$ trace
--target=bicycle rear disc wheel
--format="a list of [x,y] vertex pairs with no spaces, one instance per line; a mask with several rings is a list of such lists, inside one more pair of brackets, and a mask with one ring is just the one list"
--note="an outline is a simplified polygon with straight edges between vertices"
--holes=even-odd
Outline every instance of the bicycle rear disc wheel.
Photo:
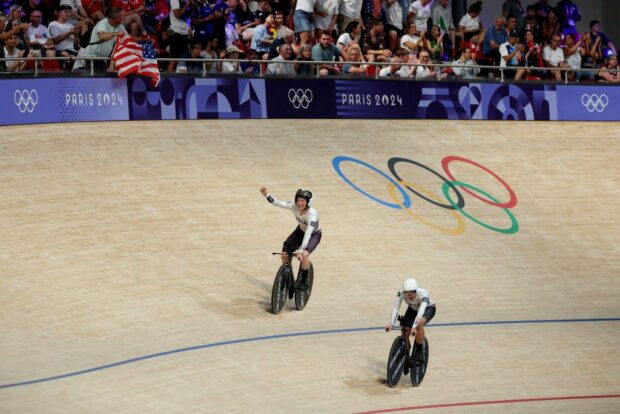
[[424,362],[414,362],[414,365],[411,370],[411,381],[414,386],[420,386],[424,378],[426,373],[429,360],[429,346],[428,341],[425,337],[423,350],[424,354]]
[[404,340],[401,336],[397,336],[394,340],[389,353],[387,367],[387,381],[389,386],[393,388],[397,385],[403,372],[406,355],[406,348]]
[[282,264],[277,273],[273,284],[271,300],[272,310],[274,314],[278,314],[283,307],[287,299],[288,291],[288,287],[290,275],[290,268],[288,264]]
[[312,263],[311,262],[308,271],[308,288],[304,290],[297,289],[295,292],[295,303],[297,310],[303,310],[308,302],[311,294],[313,282],[313,278],[314,272]]

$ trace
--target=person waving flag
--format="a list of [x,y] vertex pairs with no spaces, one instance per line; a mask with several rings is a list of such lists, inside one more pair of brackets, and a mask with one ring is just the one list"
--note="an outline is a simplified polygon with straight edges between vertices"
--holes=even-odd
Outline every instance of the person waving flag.
[[125,34],[117,40],[114,51],[112,55],[119,77],[123,78],[132,73],[147,76],[151,78],[151,83],[155,88],[160,80],[160,74],[153,44],[151,40],[137,42],[130,36]]

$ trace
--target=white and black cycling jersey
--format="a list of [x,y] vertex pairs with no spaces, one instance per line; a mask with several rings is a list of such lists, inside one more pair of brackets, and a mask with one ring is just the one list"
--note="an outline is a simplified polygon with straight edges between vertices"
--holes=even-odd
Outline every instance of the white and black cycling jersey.
[[309,207],[303,212],[300,211],[295,202],[289,201],[281,201],[269,194],[266,198],[272,204],[281,208],[290,209],[293,213],[297,222],[298,222],[300,228],[304,233],[304,237],[302,245],[300,249],[304,250],[308,243],[313,233],[321,232],[321,229],[319,223],[319,213],[313,207]]
[[405,298],[401,287],[397,293],[390,319],[390,324],[395,325],[403,299],[407,305],[417,312],[418,316],[414,325],[414,329],[428,306],[433,306],[434,303],[429,296],[427,291],[424,289],[418,288],[414,300],[410,301]]

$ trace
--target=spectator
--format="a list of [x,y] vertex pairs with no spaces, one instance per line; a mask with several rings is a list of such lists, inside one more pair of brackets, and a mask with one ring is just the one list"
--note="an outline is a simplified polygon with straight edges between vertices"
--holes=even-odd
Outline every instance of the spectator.
[[[339,49],[331,43],[332,39],[330,34],[326,32],[322,32],[318,42],[312,49],[312,61],[336,61],[341,59],[342,55]],[[338,66],[322,63],[319,66],[319,75],[340,74],[341,72]]]
[[598,72],[596,78],[598,82],[605,82],[616,83],[620,82],[620,78],[618,75],[619,68],[618,67],[618,57],[615,55],[610,55],[606,60],[606,62]]
[[586,55],[586,51],[582,44],[582,40],[576,40],[576,36],[572,34],[568,34],[565,38],[564,55],[566,64],[576,70],[567,72],[569,82],[570,81],[580,81],[583,74],[587,79],[588,73],[581,71],[582,65],[582,58]]
[[316,65],[308,62],[312,62],[312,47],[306,44],[301,46],[298,55],[297,59],[299,63],[298,65],[297,74],[304,76],[310,76],[315,75],[315,69]]
[[423,43],[423,39],[418,36],[418,32],[415,23],[410,23],[408,27],[407,34],[401,37],[400,43],[400,47],[409,50],[410,55],[417,56],[418,50],[422,48]]
[[483,26],[479,19],[482,9],[482,1],[477,1],[470,5],[466,14],[461,18],[456,35],[458,37],[463,41],[469,42],[470,41],[478,45],[483,41],[485,34]]
[[80,32],[80,27],[71,25],[68,21],[71,16],[71,6],[67,5],[61,5],[58,9],[58,15],[57,20],[50,23],[49,28],[49,32],[55,45],[56,55],[64,57],[77,56],[79,45],[76,35]]
[[[456,32],[451,10],[449,7],[449,0],[439,0],[439,2],[433,10],[432,18],[434,24],[437,24],[440,28],[445,40],[444,45],[445,52],[448,56],[452,56],[451,51],[453,50],[455,43],[455,32]],[[445,36],[446,32],[448,36]]]
[[[203,62],[198,61],[194,61],[180,60],[177,65],[176,69],[176,73],[188,74],[203,74]],[[181,56],[182,59],[201,59],[203,50],[202,49],[202,42],[198,40],[191,41],[191,46],[190,51]]]
[[363,42],[363,49],[366,60],[370,62],[377,61],[385,61],[393,55],[390,50],[386,48],[383,22],[379,19],[374,19],[371,28],[364,37]]
[[60,0],[60,6],[66,5],[70,6],[70,16],[67,23],[79,28],[79,36],[84,36],[88,30],[94,26],[93,20],[89,18],[87,13],[82,4],[81,0]]
[[[363,0],[341,0],[337,20],[339,33],[343,33],[345,28],[349,25],[350,22],[356,21],[361,23],[361,13],[363,2]],[[368,28],[362,27],[364,29]]]
[[578,6],[570,0],[560,0],[556,6],[561,27],[561,33],[565,35],[568,34],[577,34],[577,31],[575,22],[581,20],[581,15]]
[[238,33],[240,37],[243,42],[247,42],[251,40],[254,32],[254,28],[261,23],[257,16],[249,10],[247,4],[245,0],[239,0],[236,11],[237,19],[237,23],[236,28]]
[[420,66],[413,67],[412,72],[413,77],[418,80],[423,79],[434,79],[437,77],[438,73],[433,65],[430,65],[430,55],[428,51],[423,49],[419,52]]
[[548,43],[552,37],[556,34],[560,34],[560,29],[561,29],[559,21],[557,17],[557,10],[553,8],[548,11],[547,18],[543,23],[542,29],[543,35],[543,39],[545,43]]
[[[480,71],[478,64],[475,59],[475,56],[470,48],[463,48],[461,55],[458,59],[453,62],[452,70],[456,78],[463,79],[472,79],[476,78]],[[460,66],[465,65],[467,66]]]
[[292,46],[286,43],[278,46],[279,55],[271,60],[267,67],[267,74],[274,75],[284,75],[293,76],[297,73],[295,67],[298,64],[288,63],[281,63],[284,61],[290,61],[292,53]]
[[539,24],[534,6],[530,5],[527,8],[525,20],[522,28],[521,29],[521,38],[525,38],[525,32],[529,30],[533,33],[536,42],[540,43],[542,39],[542,29]]
[[349,55],[347,60],[353,63],[348,63],[344,64],[342,72],[345,74],[356,76],[365,76],[367,72],[367,66],[365,61],[363,55],[361,48],[358,44],[350,45],[349,51]]
[[440,63],[443,55],[443,38],[439,26],[433,25],[430,31],[430,35],[425,41],[426,48],[430,54],[430,58],[433,63]]
[[274,13],[280,13],[283,17],[283,21],[289,22],[288,21],[291,14],[291,10],[292,2],[289,0],[272,0],[272,8]]
[[294,31],[286,26],[284,24],[284,16],[280,11],[276,11],[272,14],[274,15],[274,19],[273,28],[274,28],[276,33],[275,35],[276,39],[282,38],[287,31],[292,31],[294,37]]
[[170,11],[169,2],[166,0],[145,0],[145,12],[143,19],[145,27],[148,33],[156,35],[163,40],[167,40],[167,35],[164,36],[170,24],[170,18],[169,20]]
[[274,15],[269,15],[266,19],[264,23],[260,24],[255,28],[251,42],[251,48],[257,51],[260,59],[267,60],[269,51],[271,45],[275,40],[272,34],[268,33],[267,26],[273,25],[274,19]]
[[[273,60],[273,59],[281,54],[279,50],[280,46],[284,44],[289,44],[293,47],[295,40],[295,33],[291,29],[285,28],[281,32],[281,37],[275,39],[270,47],[268,56],[269,60]],[[291,60],[295,60],[296,55],[292,49],[289,58]]]
[[[4,47],[0,48],[0,58],[19,58],[23,57],[27,51],[18,49],[17,45],[19,41],[17,34],[13,33],[6,39]],[[8,60],[6,61],[0,61],[0,71],[15,72],[20,72],[26,68],[27,60]]]
[[410,77],[411,69],[409,66],[403,66],[402,63],[408,63],[409,51],[404,48],[399,48],[396,52],[396,57],[392,59],[391,64],[387,67],[381,69],[379,73],[379,77],[404,77],[402,78]]
[[[516,30],[511,32],[508,38],[508,41],[500,45],[499,51],[501,58],[500,67],[517,67],[525,65],[524,54],[525,47],[520,42],[520,38],[518,33]],[[515,69],[517,70],[504,71],[504,76],[518,81],[522,78],[525,72],[524,69]]]
[[[94,27],[90,36],[90,44],[84,48],[79,50],[78,57],[111,57],[115,43],[118,37],[126,33],[126,30],[122,23],[123,21],[123,11],[119,8],[113,7],[110,10],[106,19],[99,21]],[[76,61],[73,67],[74,71],[82,68],[86,66],[85,61],[81,59]],[[94,66],[104,70],[107,66],[107,62],[99,61],[95,61]],[[112,68],[110,61],[110,69]]]
[[560,81],[562,79],[562,75],[561,71],[557,69],[558,68],[567,68],[568,66],[564,60],[564,55],[563,50],[559,47],[561,39],[561,37],[558,33],[552,36],[550,44],[544,47],[543,52],[543,60],[546,68],[556,68],[554,69],[549,69],[549,73],[554,77],[556,81]]
[[[188,52],[189,42],[189,31],[191,19],[190,17],[191,9],[194,4],[194,0],[170,0],[170,6],[171,10],[170,17],[170,33],[168,37],[170,57],[174,59],[178,59],[186,53]],[[168,72],[174,72],[176,67],[176,60],[170,60],[168,67]]]
[[348,54],[348,48],[351,46],[356,44],[359,45],[362,32],[362,26],[360,22],[356,21],[351,21],[347,26],[344,33],[340,35],[337,41],[337,47],[340,49],[344,59],[349,61]]
[[82,0],[82,6],[84,9],[88,18],[89,18],[95,23],[99,22],[99,21],[104,19],[107,7],[103,0]]
[[321,31],[328,31],[331,35],[336,30],[339,6],[340,0],[317,0],[316,7],[321,13],[314,15],[315,36],[318,40]]
[[[530,30],[526,30],[523,38],[523,42],[525,49],[525,66],[529,68],[539,68],[544,66],[542,55],[542,48],[540,44],[535,41],[534,32]],[[527,69],[525,73],[527,75],[535,76],[540,78],[545,75],[539,70],[533,69]]]
[[[236,28],[237,26],[237,16],[236,12],[237,6],[237,0],[226,0],[225,4],[227,7],[224,11],[224,23],[225,43],[227,47],[234,44],[237,44],[240,38]],[[282,27],[285,27],[280,24],[281,25],[277,27],[278,33]],[[280,23],[282,20],[282,16],[280,13]],[[279,21],[276,17],[276,23]]]
[[22,23],[14,25],[6,20],[6,16],[0,16],[0,47],[2,47],[8,38],[9,39],[14,34],[18,36],[18,44],[20,41],[20,37],[24,37],[24,33],[28,30],[30,24],[26,23]]
[[[203,44],[205,44],[204,49],[201,54],[201,58],[209,60],[209,59],[214,60],[218,58],[216,50],[218,49],[217,40],[215,37],[208,37]],[[207,69],[207,73],[217,73],[218,70],[216,62],[206,62]],[[255,55],[252,59],[256,59]],[[249,59],[249,53],[248,56]]]
[[[240,62],[220,62],[220,73],[242,73]],[[240,59],[242,51],[238,47],[233,45],[228,47],[223,51],[221,53],[221,58],[231,59],[235,60]]]
[[[265,23],[268,16],[273,14],[270,1],[268,0],[258,0],[258,6],[254,13],[256,17],[259,21],[259,24]],[[250,8],[250,5],[248,5],[248,8]]]
[[141,16],[142,16],[145,11],[144,0],[111,0],[112,7],[117,7],[123,9],[123,23],[127,30],[133,37],[146,36],[147,33]]
[[543,22],[547,20],[547,17],[549,12],[552,8],[553,7],[548,4],[550,0],[539,0],[534,6],[536,11],[536,15],[540,26]]
[[33,10],[30,15],[30,24],[25,35],[26,46],[34,52],[33,56],[53,57],[56,55],[53,41],[47,27],[41,24],[42,18],[42,13],[38,10]]
[[[598,45],[596,47],[597,64],[602,63],[605,58],[610,55],[616,55],[617,53],[616,48],[610,40],[604,33],[600,31],[601,27],[599,20],[592,20],[589,25],[590,29],[590,37],[594,45]],[[598,40],[600,37],[600,41]]]
[[326,17],[327,13],[317,8],[317,0],[297,0],[294,15],[294,22],[295,32],[299,34],[301,44],[314,44],[314,31],[315,27],[313,21],[315,11],[318,16]]
[[507,19],[510,17],[514,17],[518,22],[523,19],[524,15],[524,10],[520,0],[504,0],[502,7],[502,15]]
[[403,34],[402,11],[401,7],[397,0],[385,0],[383,6],[386,11],[387,24],[385,28],[387,36],[387,48],[394,52],[398,45],[398,40]]
[[[28,23],[23,21],[24,13],[21,5],[14,4],[10,6],[9,14],[6,19],[4,32],[13,32],[10,34],[16,34],[18,37],[18,42],[17,49],[23,49],[26,47],[25,34],[29,26]],[[12,29],[16,27],[22,28],[15,31]]]
[[261,75],[260,64],[256,61],[258,58],[258,52],[252,49],[248,49],[245,56],[248,62],[241,62],[240,66],[243,73],[253,75]]
[[506,19],[502,16],[498,16],[495,20],[494,26],[486,31],[483,43],[483,54],[485,57],[493,60],[495,66],[499,66],[501,57],[499,51],[500,46],[508,40],[508,33],[506,29]]
[[415,0],[411,5],[408,11],[408,23],[412,22],[416,24],[417,29],[421,35],[428,31],[428,20],[431,15],[431,11],[433,0]]

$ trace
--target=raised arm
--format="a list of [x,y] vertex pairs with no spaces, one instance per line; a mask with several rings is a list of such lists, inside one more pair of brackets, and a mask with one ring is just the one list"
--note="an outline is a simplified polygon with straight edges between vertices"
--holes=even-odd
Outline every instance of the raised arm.
[[260,192],[270,203],[274,205],[282,208],[291,209],[294,203],[290,202],[286,202],[278,200],[276,198],[269,194],[266,187],[261,187]]

